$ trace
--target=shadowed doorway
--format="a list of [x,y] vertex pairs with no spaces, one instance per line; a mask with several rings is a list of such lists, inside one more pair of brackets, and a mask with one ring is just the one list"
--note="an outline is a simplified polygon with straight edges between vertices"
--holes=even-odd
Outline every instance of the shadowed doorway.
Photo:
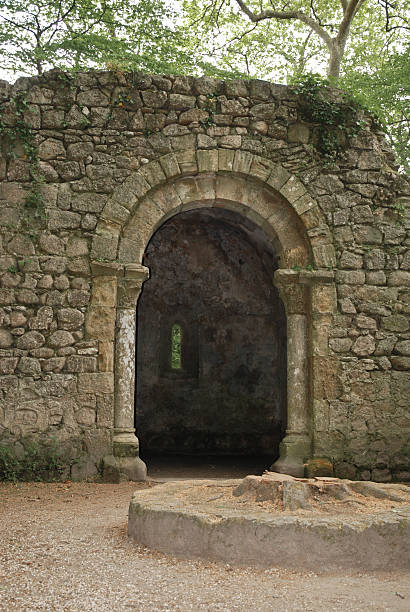
[[278,448],[286,427],[286,320],[284,308],[272,281],[277,262],[271,242],[260,228],[240,214],[217,208],[202,208],[177,214],[161,226],[153,236],[146,250],[143,263],[150,268],[150,279],[144,283],[138,305],[136,403],[136,427],[141,446],[141,457],[150,465],[155,455],[163,460],[172,455],[176,461],[194,464],[206,461],[228,465],[231,458],[237,465],[241,460],[260,466],[259,471],[270,464],[278,455]]

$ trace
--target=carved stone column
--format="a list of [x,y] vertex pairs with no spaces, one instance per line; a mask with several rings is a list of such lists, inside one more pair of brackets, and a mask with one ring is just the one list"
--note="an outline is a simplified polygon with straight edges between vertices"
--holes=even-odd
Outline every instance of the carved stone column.
[[306,466],[306,476],[333,476],[333,470],[332,458],[328,456],[329,423],[328,418],[330,400],[338,400],[340,380],[342,375],[340,360],[329,354],[329,331],[334,323],[334,317],[337,312],[337,296],[333,270],[315,270],[310,272],[306,271],[302,273],[301,281],[309,285],[310,295],[311,361],[311,386],[312,436],[312,455]]
[[292,270],[277,270],[275,274],[274,283],[277,287],[284,303],[287,317],[287,425],[286,434],[280,445],[280,458],[270,467],[272,471],[289,474],[298,477],[304,477],[304,463],[311,455],[309,392],[308,328],[309,296],[308,288],[300,282],[299,273]]
[[124,276],[118,279],[116,324],[115,331],[115,340],[114,387],[115,393],[113,452],[113,456],[105,458],[105,468],[104,473],[107,480],[119,481],[126,479],[138,481],[146,478],[146,465],[139,457],[139,442],[135,434],[134,417],[135,374],[136,306],[143,282],[149,277],[149,271],[146,267],[136,264],[126,264],[124,271]]

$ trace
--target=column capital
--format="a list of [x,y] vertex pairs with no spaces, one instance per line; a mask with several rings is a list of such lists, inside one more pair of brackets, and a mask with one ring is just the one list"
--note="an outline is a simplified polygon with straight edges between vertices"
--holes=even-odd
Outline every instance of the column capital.
[[119,308],[135,308],[143,284],[149,277],[149,270],[147,267],[137,264],[126,264],[124,267],[124,276],[119,278],[118,285],[117,304]]
[[274,284],[279,291],[280,296],[285,306],[287,315],[294,314],[307,314],[308,310],[308,291],[306,285],[301,282],[300,276],[300,272],[294,270],[284,269],[278,269],[274,275]]

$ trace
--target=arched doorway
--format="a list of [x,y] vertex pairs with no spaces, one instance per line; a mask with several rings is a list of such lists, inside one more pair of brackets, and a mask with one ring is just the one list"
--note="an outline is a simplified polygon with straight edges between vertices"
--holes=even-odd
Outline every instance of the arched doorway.
[[[303,477],[306,461],[314,457],[312,383],[322,358],[327,356],[329,320],[337,308],[333,269],[335,254],[326,222],[319,208],[296,177],[290,175],[283,167],[247,153],[216,150],[212,151],[184,152],[180,165],[173,156],[165,155],[129,177],[106,204],[93,241],[93,254],[107,250],[118,260],[110,263],[92,262],[94,288],[89,313],[90,320],[106,315],[114,338],[113,363],[114,417],[113,454],[104,458],[104,471],[116,478],[145,479],[146,467],[139,457],[139,442],[135,434],[134,418],[136,305],[143,285],[149,276],[149,270],[142,263],[146,248],[153,235],[167,220],[182,212],[206,207],[231,210],[252,221],[268,235],[279,256],[279,266],[274,275],[274,284],[278,289],[286,310],[287,338],[287,423],[285,435],[280,445],[279,455],[270,469]],[[102,290],[114,296],[112,306],[101,302]],[[160,171],[159,164],[166,170]]]
[[143,262],[150,270],[150,280],[145,282],[138,306],[136,389],[136,428],[143,460],[153,455],[228,456],[258,457],[263,468],[279,455],[279,445],[286,427],[286,319],[283,305],[273,284],[273,274],[278,265],[274,248],[263,230],[244,216],[226,209],[206,207],[179,213],[164,223],[156,232],[146,248]]

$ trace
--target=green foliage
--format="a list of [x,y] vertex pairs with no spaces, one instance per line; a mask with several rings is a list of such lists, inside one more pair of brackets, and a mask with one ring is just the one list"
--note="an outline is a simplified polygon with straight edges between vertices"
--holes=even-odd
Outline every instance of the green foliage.
[[204,120],[200,121],[201,125],[206,128],[216,125],[214,117],[216,110],[217,96],[213,93],[206,95],[206,99],[202,107],[202,109],[208,112],[209,116]]
[[24,158],[28,160],[31,165],[37,163],[37,153],[36,148],[33,144],[33,130],[25,123],[24,116],[28,106],[26,98],[26,92],[20,90],[15,97],[10,99],[10,104],[13,108],[16,119],[14,126],[9,126],[4,122],[3,117],[4,108],[0,106],[0,135],[7,141],[8,147],[6,154],[8,158],[14,159],[17,157],[13,149],[17,142],[21,143],[24,151]]
[[406,205],[402,202],[394,202],[392,205],[393,210],[396,215],[397,221],[397,225],[400,226],[405,226],[406,212]]
[[316,268],[314,262],[310,262],[303,268],[298,265],[294,265],[291,269],[297,272],[301,272],[303,269],[307,271],[312,271],[316,270]]
[[180,325],[174,324],[171,330],[171,369],[181,369],[182,365],[182,330]]
[[366,105],[377,118],[387,135],[390,144],[394,149],[401,167],[406,171],[410,170],[409,148],[410,144],[410,43],[394,52],[380,54],[371,68],[368,64],[365,70],[359,68],[344,75],[341,81],[341,85],[355,91],[355,95]]
[[363,122],[358,118],[357,114],[360,107],[351,94],[341,91],[337,99],[328,89],[331,85],[331,81],[313,73],[294,80],[293,88],[295,93],[299,95],[299,103],[302,114],[305,120],[318,125],[316,149],[325,159],[329,163],[334,163],[345,144],[346,138],[356,134],[363,128]]
[[[194,0],[184,0],[186,22],[199,41],[198,52],[237,77],[262,78],[285,83],[313,71],[325,74],[329,60],[329,48],[317,31],[321,29],[334,41],[342,20],[342,2],[333,2],[329,0],[291,0],[283,4],[266,0],[244,0],[247,7],[256,14],[266,10],[301,11],[310,18],[315,27],[296,19],[279,19],[269,18],[253,23],[239,8],[237,0]],[[340,85],[347,90],[354,90],[367,108],[379,117],[381,124],[386,131],[391,145],[395,150],[402,168],[409,169],[408,153],[410,128],[409,107],[410,60],[408,49],[408,2],[401,0],[390,2],[383,0],[368,0],[359,4],[346,35],[345,44],[340,46],[341,76]]]
[[35,240],[37,237],[36,226],[44,227],[47,217],[45,206],[41,191],[41,187],[44,182],[44,180],[38,169],[38,150],[34,143],[34,133],[32,129],[25,121],[25,114],[28,109],[28,104],[25,91],[19,91],[15,97],[10,99],[9,104],[14,111],[15,117],[14,125],[10,126],[3,120],[4,110],[4,105],[0,105],[0,137],[6,150],[6,158],[11,159],[17,159],[16,149],[17,145],[21,145],[23,152],[23,158],[28,164],[31,177],[30,187],[26,192],[24,204],[28,214],[24,214],[20,219],[21,231]]
[[22,455],[20,458],[8,445],[0,444],[0,481],[12,482],[23,481],[54,481],[60,479],[67,468],[67,464],[62,457],[56,441],[52,440],[47,446],[42,446],[33,441],[27,441]]
[[3,66],[6,70],[28,74],[41,74],[49,68],[59,68],[63,70],[88,70],[92,68],[105,68],[123,70],[136,70],[154,73],[195,73],[196,57],[195,42],[188,31],[178,24],[177,6],[162,0],[64,0],[0,0],[0,53],[3,59]]

